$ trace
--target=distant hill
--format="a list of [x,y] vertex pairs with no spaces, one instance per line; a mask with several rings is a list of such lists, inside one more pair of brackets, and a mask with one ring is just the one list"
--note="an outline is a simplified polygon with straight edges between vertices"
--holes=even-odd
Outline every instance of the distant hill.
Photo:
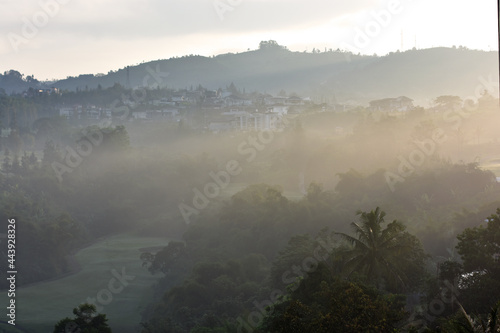
[[37,80],[32,76],[28,76],[25,78],[23,74],[15,70],[9,70],[0,75],[0,94],[4,93],[9,94],[16,93],[20,93],[26,91],[30,88],[44,88],[47,84],[41,82]]
[[[337,78],[332,79],[329,85],[350,96],[351,94],[358,99],[374,99],[382,97],[394,97],[403,95],[420,100],[424,100],[442,95],[458,95],[462,97],[474,96],[478,87],[489,89],[491,94],[498,95],[498,53],[463,49],[443,48],[435,48],[431,49],[417,50],[390,54],[365,65],[358,66],[355,70],[347,72]],[[484,82],[493,83],[493,87],[483,83]]]
[[[240,89],[244,89],[248,92],[255,91],[274,93],[284,90],[288,93],[294,92],[304,96],[309,96],[318,101],[331,102],[345,102],[351,100],[364,103],[374,99],[404,95],[414,99],[418,102],[448,94],[459,95],[463,97],[474,95],[476,87],[481,84],[480,77],[498,82],[498,53],[472,50],[461,48],[437,48],[391,53],[385,56],[362,56],[336,51],[316,53],[292,52],[281,46],[276,46],[235,54],[224,54],[213,57],[191,56],[154,61],[128,67],[105,75],[95,76],[91,74],[68,78],[50,84],[50,86],[68,90],[106,88],[118,83],[127,87],[136,87],[157,84],[150,74],[158,70],[162,76],[161,85],[171,88],[184,88],[201,85],[210,89],[226,88],[232,82]],[[24,91],[31,85],[23,80],[14,82],[6,80],[5,75],[0,75],[0,87],[8,93]],[[37,86],[45,85],[36,81]]]

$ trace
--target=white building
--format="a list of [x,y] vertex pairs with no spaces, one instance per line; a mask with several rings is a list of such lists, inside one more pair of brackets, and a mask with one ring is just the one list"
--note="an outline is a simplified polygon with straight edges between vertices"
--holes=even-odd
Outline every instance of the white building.
[[273,105],[275,106],[268,107],[267,110],[270,113],[278,114],[280,115],[284,115],[288,114],[289,108],[289,106],[279,105]]
[[74,114],[74,109],[69,107],[64,107],[59,109],[59,115],[64,117],[69,118],[73,116]]

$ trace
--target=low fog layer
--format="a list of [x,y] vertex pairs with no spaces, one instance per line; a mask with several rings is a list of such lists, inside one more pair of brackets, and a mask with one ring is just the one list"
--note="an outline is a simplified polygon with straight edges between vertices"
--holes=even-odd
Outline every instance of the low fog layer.
[[[275,94],[256,87],[267,79],[259,72],[234,77],[232,70],[210,81],[202,81],[180,88],[159,85],[130,89],[141,66],[129,69],[125,83],[106,84],[123,71],[99,78],[81,77],[58,82],[61,87],[79,89],[31,88],[20,94],[0,94],[2,131],[0,219],[5,231],[10,220],[16,219],[18,323],[31,332],[109,326],[115,332],[289,332],[296,324],[300,331],[409,331],[426,327],[438,333],[440,324],[450,332],[467,318],[487,318],[500,296],[498,280],[498,228],[500,201],[500,119],[497,76],[481,70],[485,62],[452,75],[447,72],[469,57],[489,58],[493,53],[456,49],[418,50],[382,57],[358,57],[321,86],[309,87],[314,95],[306,95],[307,79],[285,86],[283,81],[297,82],[302,70],[317,63],[304,58],[343,56],[339,53],[297,55],[281,48],[204,59],[193,57],[168,60],[170,79],[178,81],[177,62],[235,62],[235,66],[246,57],[266,62],[277,54],[289,56],[290,66],[298,69],[281,77],[273,72]],[[456,56],[448,68],[424,55],[442,52]],[[416,58],[433,63],[426,75],[408,64]],[[26,84],[34,81],[12,70],[2,77]],[[401,81],[394,75],[404,75],[403,66],[418,80],[414,86],[408,77]],[[11,289],[5,270],[0,272],[0,288]],[[429,73],[439,67],[444,72],[434,81]],[[12,254],[2,248],[0,259],[6,263]],[[437,302],[442,306],[438,311],[428,306]],[[466,317],[460,310],[483,317]],[[302,58],[307,67],[295,65]],[[464,74],[470,81],[453,76]]]

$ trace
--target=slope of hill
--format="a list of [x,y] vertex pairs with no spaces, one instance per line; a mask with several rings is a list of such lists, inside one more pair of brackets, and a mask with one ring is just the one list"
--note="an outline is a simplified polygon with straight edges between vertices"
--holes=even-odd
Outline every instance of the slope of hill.
[[[333,52],[316,54],[292,52],[282,49],[272,49],[251,51],[237,54],[226,54],[213,57],[191,56],[154,61],[122,69],[102,77],[97,77],[90,75],[84,75],[59,81],[54,85],[59,88],[73,90],[77,89],[94,88],[100,83],[103,88],[111,86],[116,82],[126,86],[135,87],[144,85],[144,79],[153,72],[168,73],[161,84],[175,88],[183,88],[200,84],[207,88],[213,89],[224,88],[232,82],[239,88],[244,88],[248,91],[256,90],[260,91],[277,92],[282,89],[289,91],[303,92],[317,83],[324,82],[332,76],[340,72],[353,70],[357,65],[374,60],[370,57],[354,57],[355,61],[347,62],[345,54],[338,52]],[[152,79],[149,83],[155,83]]]
[[45,88],[47,85],[37,80],[32,76],[28,76],[25,78],[23,74],[15,70],[9,70],[0,75],[0,95],[3,93],[9,94],[16,93],[20,93],[26,91],[30,88],[36,89],[37,88]]
[[[338,51],[315,53],[292,52],[282,47],[275,47],[234,54],[224,54],[213,57],[191,56],[153,61],[110,72],[106,75],[95,76],[91,74],[72,77],[53,83],[52,86],[68,90],[106,88],[118,83],[127,87],[143,87],[146,81],[150,87],[158,84],[172,88],[183,88],[200,85],[210,89],[224,88],[232,82],[240,89],[273,93],[283,90],[309,96],[318,101],[333,102],[344,102],[348,100],[363,102],[379,98],[405,95],[420,101],[447,94],[459,95],[463,97],[474,95],[477,86],[482,83],[482,78],[488,82],[498,82],[498,53],[472,50],[461,48],[438,48],[391,53],[383,57],[354,55]],[[0,88],[4,88],[7,93],[24,89],[29,84],[20,84],[12,85],[3,81],[0,74]],[[151,80],[155,72],[162,76],[160,81]]]
[[417,99],[423,99],[434,98],[441,95],[458,95],[462,97],[474,96],[479,85],[493,94],[498,94],[498,53],[462,49],[444,48],[432,48],[434,49],[417,50],[400,53],[392,53],[356,70],[347,73],[337,79],[343,87],[342,92],[347,95],[362,98],[374,99],[383,96],[390,96],[394,97],[404,95]]

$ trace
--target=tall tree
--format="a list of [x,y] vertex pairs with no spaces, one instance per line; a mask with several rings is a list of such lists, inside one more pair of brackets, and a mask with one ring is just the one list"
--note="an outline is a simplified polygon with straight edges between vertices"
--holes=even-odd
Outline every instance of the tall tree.
[[61,320],[56,324],[53,332],[56,333],[76,332],[85,333],[112,333],[111,329],[107,323],[107,319],[105,314],[97,314],[95,305],[89,304],[82,304],[73,309],[74,319],[71,319],[67,317]]
[[317,270],[301,281],[297,290],[269,307],[259,331],[266,332],[358,332],[397,332],[396,328],[406,315],[403,309],[404,303],[402,297],[391,295],[384,295],[379,291],[371,287],[367,287],[361,284],[346,281],[331,275],[328,268],[320,264]]
[[385,212],[378,207],[370,212],[358,211],[359,222],[352,222],[351,226],[356,236],[352,236],[344,233],[336,233],[343,239],[353,246],[344,251],[344,272],[349,276],[356,272],[362,275],[377,287],[393,291],[400,291],[409,289],[416,286],[424,274],[424,263],[426,256],[419,240],[414,236],[405,231],[406,227],[400,222],[395,220],[382,229],[384,222]]
[[445,109],[452,109],[457,108],[461,106],[463,101],[462,100],[459,96],[447,95],[437,97],[434,101],[436,105]]
[[477,313],[487,313],[489,309],[500,297],[500,282],[497,277],[500,276],[500,207],[496,213],[486,219],[487,224],[472,228],[468,228],[459,235],[457,237],[459,241],[457,247],[458,252],[463,260],[463,267],[464,271],[460,281],[462,287],[461,294],[459,299],[467,311],[471,311]]

